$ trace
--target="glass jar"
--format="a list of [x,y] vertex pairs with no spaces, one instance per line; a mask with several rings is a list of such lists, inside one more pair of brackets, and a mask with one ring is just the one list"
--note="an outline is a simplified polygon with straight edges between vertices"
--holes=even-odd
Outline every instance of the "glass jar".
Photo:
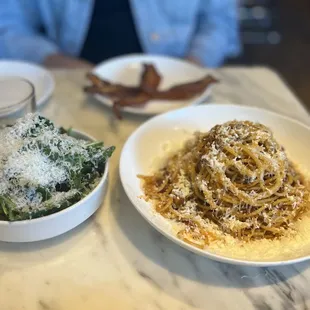
[[36,108],[35,91],[33,84],[29,81],[25,79],[16,77],[10,77],[6,78],[0,78],[0,125],[1,127],[14,124],[18,118],[20,118],[31,112],[35,112]]

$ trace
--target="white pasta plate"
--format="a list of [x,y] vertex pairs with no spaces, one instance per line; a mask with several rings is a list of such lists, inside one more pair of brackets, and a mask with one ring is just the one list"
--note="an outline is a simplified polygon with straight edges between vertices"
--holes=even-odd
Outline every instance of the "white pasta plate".
[[[157,55],[144,55],[134,54],[124,56],[116,57],[103,62],[96,66],[92,72],[101,78],[109,80],[115,83],[119,83],[128,86],[133,86],[138,85],[141,73],[143,63],[153,64],[158,70],[162,78],[159,89],[164,90],[178,84],[190,82],[200,79],[212,71],[183,60],[165,56]],[[207,99],[211,94],[212,84],[202,93],[191,99],[178,100],[174,101],[162,100],[153,100],[140,107],[126,107],[122,110],[134,114],[153,115],[163,113],[172,110],[182,108],[187,106],[201,103]],[[113,103],[109,98],[97,94],[93,96],[105,106],[112,107]]]
[[120,162],[120,176],[125,191],[131,202],[142,216],[157,230],[172,241],[193,252],[215,260],[233,264],[260,266],[285,265],[304,261],[310,259],[310,216],[304,214],[302,219],[298,225],[298,231],[296,236],[284,240],[280,239],[251,241],[245,245],[235,244],[228,244],[220,248],[210,246],[200,249],[184,242],[176,236],[175,226],[155,211],[151,203],[144,200],[140,180],[137,175],[142,174],[146,175],[155,170],[169,153],[179,149],[184,141],[191,137],[193,133],[198,131],[205,132],[218,124],[234,120],[247,120],[261,123],[267,126],[272,130],[277,141],[284,146],[290,160],[297,164],[300,171],[305,175],[310,171],[310,163],[308,158],[310,135],[310,128],[297,121],[278,114],[257,108],[242,107],[234,105],[212,104],[203,106],[190,107],[166,113],[155,117],[140,126],[128,139],[122,151]]
[[[32,242],[52,238],[67,232],[80,224],[90,217],[102,204],[108,185],[108,176],[109,166],[108,161],[106,161],[104,173],[96,187],[86,196],[81,200],[69,207],[53,214],[33,219],[27,220],[8,222],[10,221],[0,221],[0,240],[8,242]],[[96,140],[92,137],[79,131],[72,130],[70,135],[76,138],[91,141]]]

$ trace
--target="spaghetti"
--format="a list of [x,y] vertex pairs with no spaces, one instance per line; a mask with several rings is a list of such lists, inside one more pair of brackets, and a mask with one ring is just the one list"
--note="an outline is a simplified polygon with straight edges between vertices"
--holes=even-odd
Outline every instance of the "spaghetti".
[[223,237],[228,234],[240,240],[246,241],[266,238],[271,239],[281,237],[288,231],[294,228],[294,224],[309,207],[309,192],[302,177],[287,158],[284,149],[276,142],[271,131],[263,125],[246,121],[233,121],[213,127],[208,133],[196,133],[194,138],[188,141],[183,148],[168,159],[164,167],[151,176],[139,176],[143,181],[143,188],[146,200],[152,201],[156,210],[163,216],[180,224],[181,228],[178,232],[178,237],[191,244],[203,248],[213,240]]

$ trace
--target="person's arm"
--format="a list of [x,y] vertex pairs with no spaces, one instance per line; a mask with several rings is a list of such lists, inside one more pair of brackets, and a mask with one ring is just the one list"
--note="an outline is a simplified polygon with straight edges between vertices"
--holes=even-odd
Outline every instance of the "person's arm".
[[26,61],[44,64],[46,67],[55,68],[59,67],[64,68],[90,68],[92,64],[82,60],[69,56],[64,55],[60,50],[56,43],[44,36],[40,34],[39,30],[42,25],[41,13],[38,7],[39,0],[5,0],[6,3],[0,4],[0,58],[25,60]]
[[77,58],[69,56],[67,56],[62,54],[58,53],[57,54],[53,54],[49,55],[45,58],[43,63],[45,67],[52,68],[61,68],[72,69],[76,68],[83,69],[88,69],[90,70],[94,65],[91,63],[87,61]]
[[238,55],[240,51],[239,32],[239,25],[237,13],[238,4],[238,0],[208,0],[210,1],[200,0],[200,4],[196,30],[193,36],[188,55],[188,59],[193,59],[203,65],[210,67],[216,67],[221,65],[227,56],[233,56]]
[[37,6],[39,1],[35,0],[7,0],[0,5],[0,58],[17,59],[29,61],[38,63],[42,63],[47,56],[60,52],[56,44],[39,33],[41,22],[40,12]]

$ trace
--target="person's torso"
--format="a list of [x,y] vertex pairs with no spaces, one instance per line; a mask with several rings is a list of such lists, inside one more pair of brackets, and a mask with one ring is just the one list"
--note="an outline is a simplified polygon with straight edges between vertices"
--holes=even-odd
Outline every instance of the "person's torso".
[[92,12],[92,17],[90,21],[86,38],[84,42],[83,47],[79,56],[84,59],[92,63],[96,64],[104,60],[121,55],[127,54],[140,53],[142,52],[140,41],[138,37],[130,6],[129,0],[116,0],[110,1],[94,0],[95,2]]
[[[135,26],[138,37],[144,52],[151,53],[165,54],[173,56],[184,56],[189,46],[191,37],[196,25],[196,19],[198,11],[199,0],[131,0],[130,5]],[[70,55],[79,55],[86,39],[93,12],[94,0],[50,0],[48,1],[38,1],[39,10],[41,15],[41,19],[47,35],[66,53]],[[104,37],[104,28],[102,31]]]

